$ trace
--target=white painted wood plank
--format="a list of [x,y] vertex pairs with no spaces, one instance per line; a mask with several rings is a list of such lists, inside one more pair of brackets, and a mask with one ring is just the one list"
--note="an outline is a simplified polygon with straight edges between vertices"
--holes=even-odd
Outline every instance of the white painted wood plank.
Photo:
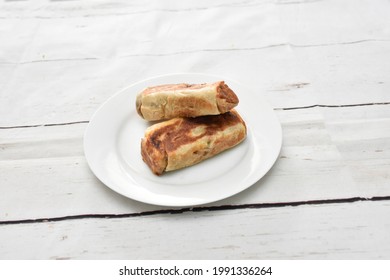
[[[217,74],[238,80],[257,90],[259,94],[264,94],[275,108],[296,107],[317,104],[353,104],[375,102],[388,102],[390,67],[382,62],[384,57],[390,57],[390,43],[383,44],[369,43],[369,46],[362,44],[337,47],[333,46],[313,49],[308,48],[298,49],[291,53],[288,48],[270,49],[259,52],[219,52],[200,56],[199,61],[192,56],[182,55],[171,57],[142,57],[101,60],[61,61],[26,64],[16,67],[13,77],[4,87],[0,109],[2,113],[0,125],[5,126],[67,122],[89,120],[94,112],[103,102],[122,88],[134,82],[152,76],[166,74],[172,72],[203,72]],[[356,67],[356,57],[359,57],[360,67]],[[342,57],[335,57],[340,52],[344,53]],[[255,71],[242,71],[246,67]],[[306,61],[307,55],[314,58]],[[165,65],[170,65],[169,72]],[[212,65],[204,66],[211,61]],[[297,86],[303,83],[308,85]],[[362,72],[363,67],[367,72]]]
[[[324,43],[328,44],[337,43],[342,39],[349,41],[361,40],[361,34],[367,35],[365,39],[381,39],[384,35],[388,35],[388,30],[384,28],[390,21],[387,16],[388,1],[382,0],[369,1],[365,0],[356,1],[352,0],[300,1],[261,0],[253,1],[228,1],[216,0],[211,3],[207,0],[197,1],[168,1],[163,2],[156,0],[147,2],[140,0],[128,2],[86,1],[62,3],[51,3],[47,1],[36,1],[28,3],[0,3],[0,19],[4,21],[15,19],[33,22],[45,22],[72,19],[73,23],[105,18],[109,22],[114,18],[118,21],[135,18],[142,25],[138,26],[117,27],[117,34],[107,34],[111,36],[117,36],[121,31],[129,34],[148,37],[152,36],[171,44],[175,47],[191,47],[192,43],[189,39],[194,33],[202,32],[206,29],[214,31],[222,35],[227,35],[234,31],[237,37],[224,37],[223,44],[257,42],[274,38],[289,39],[295,44],[309,43],[314,44]],[[178,35],[182,45],[175,44],[160,36],[167,28],[176,18],[181,20],[179,25],[170,26],[171,30]],[[204,14],[206,20],[214,20],[214,25],[191,24],[199,19],[203,19]],[[159,20],[165,17],[171,20],[166,21],[160,20],[158,26],[149,25],[148,19],[153,18]],[[184,24],[187,28],[188,22],[190,28],[188,33],[176,33]],[[218,24],[226,24],[228,28],[218,31]],[[256,30],[261,30],[263,37],[254,36]],[[257,27],[241,32],[243,26]],[[212,45],[222,43],[210,40],[207,44]],[[154,28],[160,28],[158,34],[153,34]],[[218,13],[223,13],[224,17],[213,17]],[[118,43],[126,43],[125,38]],[[248,21],[252,21],[253,25],[248,25]],[[80,26],[87,29],[91,26]],[[44,40],[58,39],[55,37]],[[228,17],[234,13],[235,17]]]
[[[386,128],[390,126],[390,117],[386,106],[363,106],[359,108],[315,108],[299,110],[276,111],[282,123],[284,141],[280,157],[271,171],[261,180],[249,189],[233,197],[211,204],[216,205],[282,202],[357,197],[390,196],[390,171],[389,150],[390,136]],[[0,183],[2,194],[0,198],[0,221],[97,213],[138,213],[162,208],[136,202],[116,194],[99,182],[88,168],[83,153],[83,135],[86,124],[0,130]],[[339,116],[336,123],[332,118],[328,121],[324,110],[332,110],[332,116]],[[347,140],[346,131],[354,131]],[[361,130],[356,128],[360,122]],[[375,138],[366,136],[374,134]],[[373,122],[374,126],[366,125]]]
[[[388,95],[389,84],[386,79],[390,73],[390,67],[383,63],[373,69],[373,62],[381,63],[384,57],[390,57],[390,43],[385,45],[357,45],[337,47],[328,47],[320,49],[297,49],[292,57],[287,48],[276,50],[266,50],[262,52],[241,52],[229,53],[229,60],[224,62],[225,53],[207,54],[198,61],[189,61],[187,57],[178,59],[174,57],[147,58],[124,58],[106,61],[55,62],[24,65],[17,68],[15,79],[5,90],[7,104],[19,107],[18,111],[14,112],[4,108],[10,115],[1,123],[10,125],[87,120],[96,108],[119,89],[138,80],[151,76],[164,74],[168,72],[206,72],[223,75],[239,80],[251,87],[258,89],[259,94],[264,94],[275,107],[292,107],[319,104],[351,104],[373,102],[389,102]],[[242,71],[243,66],[256,67],[260,63],[264,66],[248,73]],[[23,85],[18,84],[28,73],[33,73]],[[205,71],[204,64],[208,60],[216,61]],[[345,53],[341,58],[329,57],[341,52]],[[28,93],[28,98],[20,105],[20,100]],[[37,114],[39,110],[43,110],[50,115]],[[359,57],[360,68],[356,67],[356,57]],[[305,62],[305,56],[310,56],[314,59]],[[152,69],[147,69],[142,65],[153,65]],[[42,105],[39,98],[45,98],[46,102]],[[170,64],[170,70],[166,71],[166,63]],[[304,82],[307,86],[295,87]],[[362,67],[366,69],[367,73],[361,72]],[[371,53],[361,53],[367,51],[367,47]],[[325,59],[325,63],[316,63]],[[258,76],[263,77],[259,82]],[[229,65],[238,65],[230,68]],[[129,64],[135,67],[129,68]]]
[[87,123],[80,123],[71,125],[43,127],[44,126],[27,128],[0,129],[0,147],[1,151],[0,156],[0,161],[13,160],[43,159],[48,158],[54,158],[78,156],[83,156],[83,138]]
[[[207,2],[193,3],[186,6],[175,0],[167,7],[157,1],[113,4],[74,1],[66,3],[41,2],[37,5],[27,2],[24,6],[14,3],[6,3],[1,10],[0,19],[8,28],[0,28],[0,38],[6,38],[7,43],[0,46],[0,62],[13,63],[17,66],[2,92],[0,125],[5,126],[65,122],[88,120],[99,105],[118,90],[134,82],[151,76],[177,72],[201,72],[219,74],[242,82],[264,94],[275,107],[292,107],[316,104],[346,104],[388,101],[390,66],[390,33],[386,26],[390,25],[390,20],[386,13],[390,4],[385,1],[350,1],[344,0],[285,5],[276,1],[231,2],[225,1],[217,2],[210,6]],[[22,22],[8,29],[16,20]],[[15,37],[19,30],[23,30],[20,37]]]
[[390,229],[389,201],[343,203],[342,204],[290,206],[278,208],[251,209],[205,212],[189,212],[178,215],[169,214],[116,219],[87,219],[40,223],[0,226],[0,258],[5,259],[214,259],[388,259],[390,255],[390,238],[388,233]]

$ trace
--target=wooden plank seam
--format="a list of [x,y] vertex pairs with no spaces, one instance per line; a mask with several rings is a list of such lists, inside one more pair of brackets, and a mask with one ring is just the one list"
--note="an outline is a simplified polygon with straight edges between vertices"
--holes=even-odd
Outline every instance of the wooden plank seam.
[[[278,108],[274,108],[274,110],[290,110],[307,109],[319,107],[324,108],[337,108],[348,107],[369,106],[386,105],[390,105],[390,102],[376,102],[372,103],[367,103],[353,104],[331,105],[318,104],[305,106],[297,107]],[[78,121],[62,123],[37,124],[30,125],[10,126],[0,126],[0,129],[12,129],[27,128],[42,127],[61,126],[77,124],[88,123],[90,122],[88,120],[84,120],[82,121]]]
[[286,207],[294,207],[306,205],[342,204],[347,203],[374,201],[390,201],[390,196],[377,196],[369,198],[361,197],[356,197],[336,199],[315,200],[288,202],[266,203],[251,204],[231,205],[210,206],[173,209],[167,209],[135,213],[113,214],[87,214],[67,216],[48,218],[28,219],[18,220],[0,221],[0,226],[5,225],[26,224],[56,222],[69,220],[90,219],[112,219],[129,218],[147,216],[165,214],[181,214],[187,212],[221,211],[226,210],[249,209],[275,208]]

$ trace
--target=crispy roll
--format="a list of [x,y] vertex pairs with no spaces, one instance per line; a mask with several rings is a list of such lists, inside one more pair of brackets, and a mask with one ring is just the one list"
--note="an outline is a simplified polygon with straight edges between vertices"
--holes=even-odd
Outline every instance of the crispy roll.
[[208,84],[173,84],[161,85],[147,88],[137,95],[136,106],[138,114],[146,120],[151,121],[169,119],[177,117],[195,117],[207,115],[216,115],[224,113],[235,107],[239,101],[235,93],[222,81]]
[[150,168],[154,174],[160,175],[165,171],[172,171],[196,164],[236,145],[244,140],[247,132],[245,123],[236,111],[231,111],[220,115],[212,116],[206,116],[194,118],[176,118],[153,125],[146,130],[145,135],[141,142],[141,152],[143,160]]

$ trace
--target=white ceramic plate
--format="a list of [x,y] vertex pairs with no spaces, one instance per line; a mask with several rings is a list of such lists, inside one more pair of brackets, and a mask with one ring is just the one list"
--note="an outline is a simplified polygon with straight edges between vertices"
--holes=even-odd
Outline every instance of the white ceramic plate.
[[[238,193],[251,186],[267,173],[276,160],[280,151],[282,139],[282,132],[280,124],[272,109],[262,97],[261,93],[247,88],[239,83],[216,76],[200,74],[171,74],[141,81],[122,90],[106,101],[94,114],[85,132],[84,143],[85,156],[92,171],[104,184],[113,190],[127,197],[147,203],[166,206],[190,206],[208,203],[223,199]],[[146,128],[152,124],[138,116],[135,107],[136,95],[146,87],[160,84],[179,83],[197,83],[212,82],[223,79],[235,92],[240,99],[240,103],[236,108],[246,122],[248,133],[246,140],[239,145],[199,164],[173,172],[168,172],[160,176],[154,175],[142,160],[140,149],[140,142]]]

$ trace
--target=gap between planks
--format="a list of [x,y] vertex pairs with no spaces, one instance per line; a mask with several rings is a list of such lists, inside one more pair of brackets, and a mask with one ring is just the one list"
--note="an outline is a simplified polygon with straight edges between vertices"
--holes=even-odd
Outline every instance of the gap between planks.
[[20,220],[0,221],[0,226],[4,225],[27,224],[40,223],[65,221],[69,220],[90,219],[112,219],[129,218],[147,216],[166,214],[180,214],[188,212],[222,211],[225,210],[250,209],[275,208],[286,207],[294,207],[308,205],[340,204],[359,202],[376,201],[390,201],[390,196],[378,196],[370,198],[357,197],[334,199],[316,200],[288,202],[266,203],[250,204],[232,205],[210,206],[204,206],[175,209],[168,209],[149,211],[135,213],[113,214],[87,214],[67,216],[49,218],[27,219]]
[[[273,109],[279,111],[287,110],[291,110],[308,109],[320,107],[325,108],[339,108],[348,107],[369,106],[390,105],[390,102],[376,102],[372,103],[367,103],[353,104],[331,105],[318,104],[298,107],[276,108]],[[82,124],[89,123],[88,119],[83,121],[78,121],[62,123],[37,124],[30,125],[8,126],[0,126],[0,129],[15,129],[28,128],[41,127],[62,126],[78,124]]]

